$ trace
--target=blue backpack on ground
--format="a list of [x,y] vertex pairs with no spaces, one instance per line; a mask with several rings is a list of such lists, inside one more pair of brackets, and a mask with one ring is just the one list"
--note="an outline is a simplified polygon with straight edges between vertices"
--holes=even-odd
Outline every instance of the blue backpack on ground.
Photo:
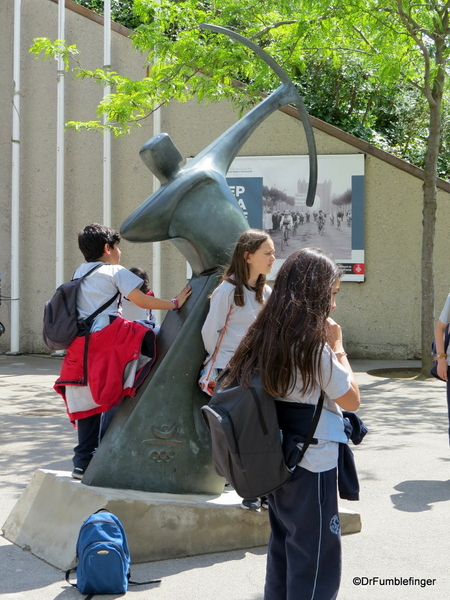
[[[95,594],[121,594],[126,592],[130,583],[141,585],[130,581],[130,557],[128,543],[124,529],[119,519],[114,514],[102,509],[86,519],[80,529],[76,547],[77,567],[66,572],[66,581],[82,593],[91,596]],[[76,571],[77,583],[70,583],[69,578],[72,571]],[[161,580],[152,580],[144,583],[156,583]]]

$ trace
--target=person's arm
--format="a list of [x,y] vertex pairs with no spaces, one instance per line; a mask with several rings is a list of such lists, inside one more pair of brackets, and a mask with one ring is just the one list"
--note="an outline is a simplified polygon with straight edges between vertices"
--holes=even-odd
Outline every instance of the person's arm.
[[204,345],[209,356],[213,354],[220,336],[220,333],[224,326],[234,297],[234,290],[230,291],[227,286],[219,287],[213,293],[211,298],[209,311],[202,328],[201,333]]
[[333,319],[329,318],[327,320],[328,338],[328,343],[335,354],[338,361],[348,372],[350,375],[350,389],[343,395],[333,400],[342,408],[348,411],[356,411],[360,405],[360,397],[359,388],[354,374],[347,358],[347,355],[343,347],[342,334],[341,328]]
[[435,335],[436,349],[436,355],[440,357],[437,360],[437,373],[440,378],[448,382],[448,369],[446,353],[444,347],[444,342],[445,330],[447,325],[439,320],[436,325],[434,335]]
[[192,291],[190,286],[186,286],[173,300],[165,300],[144,294],[139,288],[136,288],[129,293],[127,297],[131,302],[141,308],[152,310],[152,309],[169,310],[173,309],[178,310],[188,298]]

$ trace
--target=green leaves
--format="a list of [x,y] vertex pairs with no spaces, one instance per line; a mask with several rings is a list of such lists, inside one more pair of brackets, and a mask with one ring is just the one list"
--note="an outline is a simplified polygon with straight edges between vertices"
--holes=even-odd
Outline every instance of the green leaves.
[[[225,36],[199,29],[199,24],[205,22],[229,28],[253,40],[275,58],[296,82],[312,114],[384,148],[420,163],[427,135],[412,136],[410,122],[416,123],[417,130],[423,131],[423,112],[442,98],[445,104],[449,91],[442,95],[450,48],[449,7],[439,0],[336,0],[330,5],[329,0],[250,0],[244,3],[239,0],[127,0],[113,0],[113,5],[124,13],[131,11],[136,24],[132,39],[134,47],[148,58],[148,77],[136,82],[121,74],[96,69],[84,70],[77,58],[77,49],[59,40],[35,39],[30,52],[45,58],[62,56],[67,69],[70,63],[77,78],[87,78],[112,87],[112,94],[100,102],[97,111],[100,120],[83,123],[71,122],[67,125],[74,128],[103,129],[100,117],[107,115],[109,128],[117,135],[127,132],[152,113],[155,107],[172,101],[185,102],[194,97],[201,102],[215,102],[227,99],[241,110],[251,107],[259,98],[261,92],[269,92],[278,87],[279,81],[265,64],[247,48]],[[104,0],[77,0],[102,13]],[[234,85],[236,80],[245,84],[245,88]]]
[[78,51],[75,45],[66,45],[64,40],[60,40],[58,39],[52,42],[47,38],[35,38],[31,47],[30,47],[29,52],[38,56],[42,54],[44,59],[53,58],[56,60],[60,57],[63,59],[66,71],[67,69],[68,71],[70,59],[77,55]]
[[[130,29],[135,29],[140,24],[140,20],[136,15],[133,8],[133,0],[111,0],[111,19],[116,22]],[[88,8],[101,15],[104,15],[104,0],[73,0],[77,3]]]

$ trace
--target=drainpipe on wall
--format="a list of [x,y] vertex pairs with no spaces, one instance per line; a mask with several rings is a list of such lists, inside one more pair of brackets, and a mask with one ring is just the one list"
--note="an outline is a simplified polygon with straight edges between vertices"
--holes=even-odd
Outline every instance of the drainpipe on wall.
[[[56,149],[57,153],[56,158],[56,258],[55,262],[56,266],[56,288],[64,282],[64,184],[65,164],[64,160],[65,148],[64,124],[65,120],[65,68],[63,58],[60,54],[57,60],[57,132]],[[58,0],[58,40],[65,40],[65,0]]]
[[12,139],[12,178],[11,201],[11,321],[10,354],[20,354],[19,333],[19,312],[20,308],[19,297],[19,228],[20,224],[19,220],[20,186],[20,59],[21,37],[21,0],[14,0],[14,29],[13,52],[13,90]]
[[[152,289],[156,297],[160,298],[162,297],[161,290],[161,242],[156,242],[152,244]],[[161,133],[161,110],[159,107],[153,114],[153,137]],[[153,175],[153,194],[160,188],[160,182],[158,178]],[[160,324],[161,320],[160,311],[155,311],[157,323]],[[147,66],[147,77],[149,74],[149,69]],[[159,4],[159,0],[158,0],[157,4]]]
[[[152,284],[152,290],[157,298],[161,298],[162,293],[161,290],[161,242],[156,242],[152,244],[153,255],[152,264],[153,279]],[[161,110],[159,107],[153,114],[153,135],[155,136],[161,133]],[[153,175],[153,193],[155,193],[160,186],[160,182],[158,178]],[[160,311],[155,311],[157,322],[160,323]]]
[[[65,136],[64,132],[65,120],[65,67],[62,55],[59,55],[57,59],[57,105],[56,128],[56,196],[55,219],[56,238],[55,257],[55,277],[56,287],[59,287],[65,281],[64,272],[64,249],[65,231],[64,227],[65,175]],[[58,0],[58,40],[65,40],[65,0]],[[65,350],[57,350],[52,352],[52,356],[64,356]]]
[[[103,136],[103,224],[109,227],[111,226],[111,130],[105,130]],[[104,5],[104,70],[108,72],[111,70],[111,0],[105,0]],[[104,98],[108,96],[111,92],[111,86],[107,85],[104,89]],[[108,120],[106,115],[103,115],[103,123],[105,126]]]

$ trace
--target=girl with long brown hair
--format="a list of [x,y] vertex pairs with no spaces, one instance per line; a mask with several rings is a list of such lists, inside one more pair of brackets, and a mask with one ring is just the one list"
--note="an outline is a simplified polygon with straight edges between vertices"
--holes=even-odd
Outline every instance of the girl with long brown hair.
[[277,397],[277,409],[281,429],[291,429],[304,411],[294,410],[298,404],[308,405],[313,412],[322,390],[325,394],[324,406],[315,434],[317,443],[311,444],[288,482],[268,496],[271,535],[268,551],[264,600],[330,600],[336,598],[339,589],[341,565],[341,550],[337,495],[337,468],[339,443],[347,443],[342,410],[356,411],[360,402],[358,386],[344,350],[341,327],[328,316],[335,305],[342,272],[332,259],[317,248],[305,248],[289,256],[278,273],[271,296],[243,339],[230,363],[230,371],[224,383],[236,380],[243,386],[250,386],[252,376],[259,372],[262,383],[267,392]]
[[[275,258],[273,241],[265,231],[250,229],[241,234],[236,244],[231,261],[224,271],[220,284],[212,293],[209,312],[202,329],[203,342],[209,358],[213,356],[217,346],[219,344],[214,364],[215,368],[221,370],[225,368],[248,328],[254,321],[268,299],[271,291],[266,282],[266,277],[271,271]],[[242,508],[261,511],[261,499],[243,499]]]

